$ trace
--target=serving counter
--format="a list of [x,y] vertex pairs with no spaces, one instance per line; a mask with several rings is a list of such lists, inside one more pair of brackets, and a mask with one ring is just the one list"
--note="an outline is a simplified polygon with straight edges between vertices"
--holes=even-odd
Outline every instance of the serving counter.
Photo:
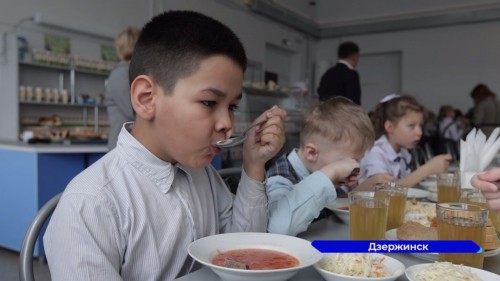
[[[37,212],[50,198],[63,191],[72,178],[105,154],[108,150],[107,145],[75,145],[53,144],[28,144],[17,142],[0,142],[0,238],[0,246],[15,251],[19,251],[26,231]],[[43,255],[43,245],[40,237],[33,252],[35,256]]]

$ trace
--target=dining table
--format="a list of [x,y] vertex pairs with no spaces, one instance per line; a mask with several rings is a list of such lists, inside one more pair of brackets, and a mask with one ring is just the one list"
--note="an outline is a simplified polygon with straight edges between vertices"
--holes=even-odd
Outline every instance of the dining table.
[[[309,241],[320,240],[349,240],[349,225],[342,222],[339,218],[332,214],[332,215],[314,222],[309,225],[308,229],[304,232],[299,234],[298,237]],[[221,279],[209,268],[204,266],[198,270],[177,279],[175,280],[184,281],[193,281],[197,280],[212,281],[220,281]],[[414,265],[434,262],[421,258],[421,255],[414,255],[407,253],[391,253],[386,255],[390,256],[398,260],[404,264],[406,268]],[[311,266],[301,270],[289,280],[292,281],[319,281],[324,280],[320,274]],[[483,269],[494,273],[499,274],[499,281],[500,279],[500,254],[484,258],[484,262]],[[405,281],[409,280],[404,274],[395,280],[401,281]]]

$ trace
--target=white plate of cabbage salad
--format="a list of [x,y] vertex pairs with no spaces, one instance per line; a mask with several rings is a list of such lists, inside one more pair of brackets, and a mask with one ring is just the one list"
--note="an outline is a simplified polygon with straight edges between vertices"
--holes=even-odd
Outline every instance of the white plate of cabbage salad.
[[500,280],[500,275],[480,269],[461,265],[456,265],[449,262],[434,262],[436,263],[421,264],[408,267],[405,272],[407,278],[411,281],[487,281]]
[[385,281],[394,280],[404,274],[405,266],[399,261],[391,257],[384,255],[375,253],[371,254],[349,253],[324,253],[322,259],[314,265],[315,269],[322,275],[325,280],[334,280],[338,281],[347,280],[372,280]]

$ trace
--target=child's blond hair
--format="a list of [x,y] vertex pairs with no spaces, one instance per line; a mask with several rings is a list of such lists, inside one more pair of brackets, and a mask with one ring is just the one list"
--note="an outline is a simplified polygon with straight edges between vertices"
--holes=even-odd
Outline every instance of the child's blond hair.
[[350,100],[346,98],[338,96],[318,103],[311,106],[307,111],[304,116],[300,137],[301,146],[305,145],[312,136],[318,135],[327,139],[333,142],[347,142],[352,144],[356,151],[363,152],[371,148],[375,139],[375,133],[370,119],[364,109]]
[[140,33],[140,28],[133,26],[129,26],[118,34],[115,39],[115,46],[118,56],[120,60],[129,61],[131,58],[136,43]]

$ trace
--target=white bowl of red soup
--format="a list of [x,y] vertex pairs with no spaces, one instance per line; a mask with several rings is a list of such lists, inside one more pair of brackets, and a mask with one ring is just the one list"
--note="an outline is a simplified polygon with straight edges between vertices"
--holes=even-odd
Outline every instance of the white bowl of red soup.
[[348,224],[349,224],[349,216],[350,218],[349,211],[349,205],[348,198],[338,198],[326,205],[326,208],[332,211],[343,223]]
[[193,259],[210,268],[223,280],[240,281],[260,280],[265,281],[278,281],[287,280],[293,276],[301,269],[311,266],[317,262],[322,258],[322,254],[312,246],[309,241],[296,237],[285,235],[269,233],[261,233],[243,232],[241,233],[229,233],[210,236],[202,238],[191,243],[188,248],[188,252]]

